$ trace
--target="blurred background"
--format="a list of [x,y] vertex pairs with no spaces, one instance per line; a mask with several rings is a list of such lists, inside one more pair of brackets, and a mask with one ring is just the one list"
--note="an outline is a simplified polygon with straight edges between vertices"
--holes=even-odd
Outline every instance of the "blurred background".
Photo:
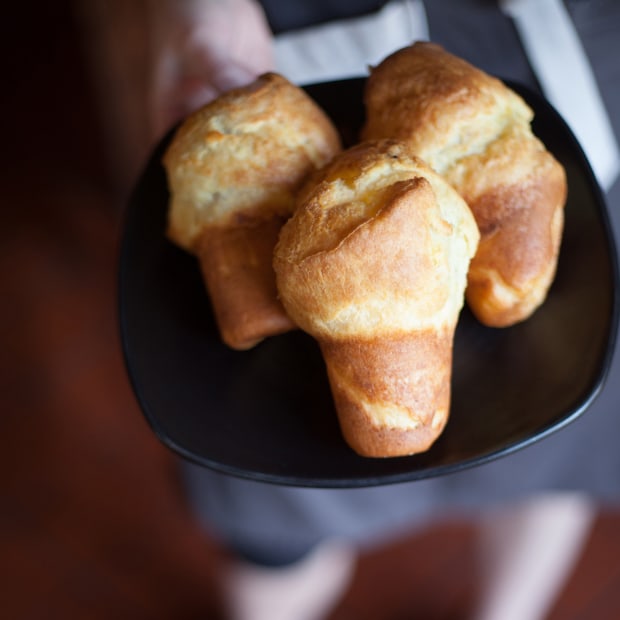
[[[149,77],[142,0],[96,0],[43,2],[36,0],[5,5],[0,26],[2,30],[2,224],[0,236],[0,437],[0,611],[5,619],[75,618],[114,619],[219,618],[216,578],[227,553],[194,522],[178,484],[174,458],[154,437],[139,411],[125,373],[119,341],[116,311],[117,260],[125,200],[150,150],[145,109]],[[470,525],[456,520],[362,555],[354,582],[331,619],[465,619],[476,594],[475,533]],[[620,617],[620,515],[604,511],[598,518],[583,555],[552,612],[550,620],[615,620]]]

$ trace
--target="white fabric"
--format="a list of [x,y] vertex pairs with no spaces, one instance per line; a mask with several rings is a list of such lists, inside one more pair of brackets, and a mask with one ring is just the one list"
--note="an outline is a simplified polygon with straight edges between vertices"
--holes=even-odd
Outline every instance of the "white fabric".
[[375,65],[390,53],[415,41],[428,39],[428,26],[423,3],[419,0],[394,0],[373,15],[338,21],[280,35],[275,38],[275,63],[277,71],[297,84],[307,84],[368,75],[368,66]]
[[608,191],[620,171],[620,155],[615,137],[588,60],[567,10],[561,0],[501,0],[500,5],[503,11],[512,18],[532,67],[546,96],[567,122],[580,143],[602,188]]

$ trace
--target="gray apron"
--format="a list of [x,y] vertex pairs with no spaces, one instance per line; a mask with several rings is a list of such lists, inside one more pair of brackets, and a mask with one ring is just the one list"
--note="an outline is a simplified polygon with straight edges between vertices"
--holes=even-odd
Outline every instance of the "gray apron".
[[[321,489],[285,487],[230,477],[184,462],[182,466],[190,503],[210,533],[249,558],[267,564],[280,564],[295,560],[320,541],[331,538],[343,538],[361,546],[375,544],[388,538],[449,516],[471,516],[499,503],[516,502],[539,493],[574,491],[586,493],[599,503],[617,503],[620,499],[620,451],[616,445],[620,434],[620,360],[616,354],[603,390],[588,411],[567,427],[540,442],[496,461],[461,472],[427,480],[377,487],[353,489]],[[429,0],[425,3],[430,39],[483,69],[538,89],[539,85],[526,56],[513,20],[498,10],[495,2],[455,0]],[[567,6],[592,66],[616,136],[620,136],[620,18],[620,3],[616,0],[572,0]],[[616,240],[620,243],[620,183],[616,182],[607,193],[607,201]],[[266,4],[268,14],[275,14],[275,2]],[[307,18],[307,23],[321,22],[319,14]],[[283,15],[278,30],[284,29],[286,21]],[[298,3],[285,3],[288,11]],[[329,2],[332,12],[339,3]],[[347,15],[345,11],[328,17]],[[321,3],[310,2],[316,9]]]

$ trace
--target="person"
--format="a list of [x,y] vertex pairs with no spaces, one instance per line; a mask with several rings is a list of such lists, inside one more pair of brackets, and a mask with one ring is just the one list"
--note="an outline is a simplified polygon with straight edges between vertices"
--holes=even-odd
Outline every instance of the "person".
[[[231,566],[225,581],[233,617],[242,620],[279,619],[316,620],[325,616],[340,597],[352,576],[357,550],[458,512],[479,519],[481,526],[481,546],[487,570],[480,607],[473,616],[479,620],[504,619],[536,620],[544,618],[580,551],[599,503],[619,501],[620,456],[612,442],[618,434],[618,419],[612,414],[620,402],[620,362],[613,363],[606,386],[587,414],[567,428],[537,444],[500,460],[459,473],[412,483],[357,489],[319,489],[286,487],[236,478],[182,462],[188,498],[207,528],[237,553],[238,561]],[[495,3],[481,0],[435,0],[431,2],[289,2],[241,0],[184,0],[176,3],[153,0],[150,4],[152,55],[150,112],[154,141],[186,114],[230,88],[247,83],[260,74],[287,65],[295,40],[306,44],[327,25],[345,30],[363,15],[386,27],[386,10],[405,11],[411,21],[408,31],[400,18],[400,37],[428,38],[487,71],[539,89],[541,77],[520,32],[519,9],[532,0]],[[620,5],[612,0],[546,0],[537,4],[570,18],[593,69],[614,136],[620,135],[620,85],[617,66]],[[619,227],[620,185],[615,179],[613,146],[604,182],[615,236]],[[402,40],[383,31],[380,38],[396,48]],[[544,24],[549,37],[555,22]],[[372,48],[375,54],[391,50]],[[329,64],[339,64],[334,56]]]

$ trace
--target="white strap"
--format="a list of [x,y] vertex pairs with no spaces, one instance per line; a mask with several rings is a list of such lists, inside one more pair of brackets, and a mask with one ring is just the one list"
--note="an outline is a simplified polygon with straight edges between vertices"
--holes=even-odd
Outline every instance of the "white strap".
[[602,188],[606,190],[610,188],[620,171],[620,152],[590,65],[566,8],[561,0],[500,0],[501,9],[512,18],[532,67],[546,96],[570,126],[580,143]]
[[426,13],[421,0],[393,0],[376,13],[369,16],[337,21],[277,36],[275,42],[276,70],[295,83],[306,84],[368,75],[368,66],[375,65],[390,53],[415,41],[428,39],[428,27]]

